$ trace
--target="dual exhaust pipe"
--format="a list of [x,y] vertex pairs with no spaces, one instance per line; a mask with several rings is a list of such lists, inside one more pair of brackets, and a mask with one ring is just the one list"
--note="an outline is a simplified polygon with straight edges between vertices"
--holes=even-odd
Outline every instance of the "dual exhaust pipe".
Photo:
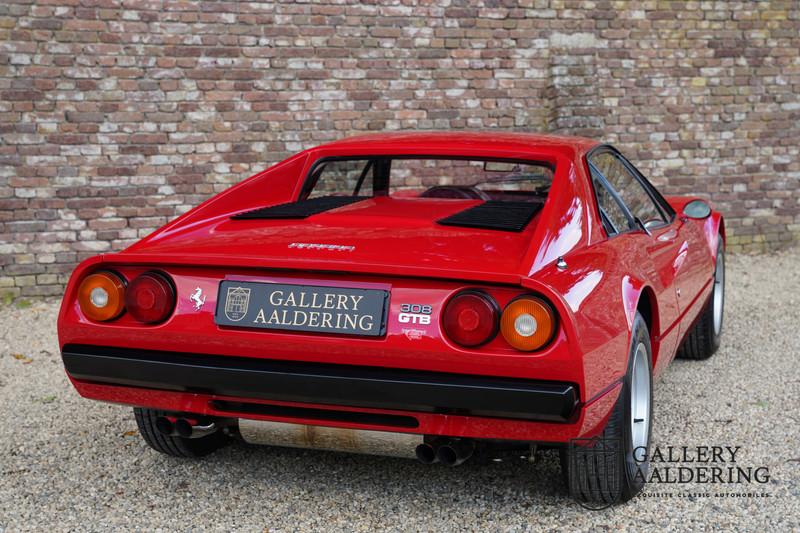
[[429,442],[425,442],[417,446],[415,452],[417,459],[424,464],[433,464],[437,462],[453,467],[461,464],[471,457],[475,449],[475,442],[469,439],[435,439]]
[[167,436],[178,436],[189,439],[201,438],[216,432],[220,429],[215,422],[212,421],[206,424],[202,424],[198,421],[191,421],[185,418],[177,418],[174,422],[167,417],[161,416],[156,419],[156,429],[161,433]]

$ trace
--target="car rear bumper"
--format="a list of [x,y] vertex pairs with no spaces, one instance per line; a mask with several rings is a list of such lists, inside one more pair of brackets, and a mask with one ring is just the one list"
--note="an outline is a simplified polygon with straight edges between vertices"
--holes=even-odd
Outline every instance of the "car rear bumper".
[[166,390],[196,392],[233,397],[434,413],[565,422],[571,419],[578,405],[577,386],[567,383],[478,376],[398,369],[262,359],[78,345],[66,345],[61,352],[67,372],[75,379],[94,382]]
[[281,421],[293,423],[477,438],[554,442],[566,442],[572,438],[593,436],[601,429],[618,394],[618,387],[613,386],[587,404],[580,404],[577,384],[385,368],[271,360],[267,359],[79,345],[64,345],[62,355],[67,372],[81,396],[98,400],[201,415]]

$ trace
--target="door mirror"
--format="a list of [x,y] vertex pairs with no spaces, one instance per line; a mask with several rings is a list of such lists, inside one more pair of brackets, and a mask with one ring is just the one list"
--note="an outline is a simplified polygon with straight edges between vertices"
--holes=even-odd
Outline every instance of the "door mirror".
[[708,203],[702,200],[693,200],[686,204],[683,209],[683,214],[687,217],[695,219],[704,219],[710,216],[712,210]]

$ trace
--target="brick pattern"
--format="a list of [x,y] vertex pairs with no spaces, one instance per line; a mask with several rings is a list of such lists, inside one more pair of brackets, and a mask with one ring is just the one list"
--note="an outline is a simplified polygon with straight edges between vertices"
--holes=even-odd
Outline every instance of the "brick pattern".
[[58,294],[75,263],[86,256],[122,248],[209,196],[300,149],[362,131],[485,128],[579,133],[616,143],[667,193],[699,192],[710,197],[727,216],[730,245],[739,251],[773,249],[795,240],[800,234],[800,9],[797,0],[711,2],[646,0],[641,2],[548,0],[464,2],[430,1],[277,3],[167,0],[3,0],[0,11],[0,291],[26,295]]

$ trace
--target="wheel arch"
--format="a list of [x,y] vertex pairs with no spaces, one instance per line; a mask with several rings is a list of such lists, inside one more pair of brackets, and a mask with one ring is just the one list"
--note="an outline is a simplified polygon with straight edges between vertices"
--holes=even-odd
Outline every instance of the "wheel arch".
[[655,292],[650,286],[644,286],[640,292],[636,307],[636,311],[640,313],[646,323],[651,343],[651,364],[654,369],[660,353],[658,339],[660,330],[660,319]]
[[721,239],[721,247],[725,249],[727,239],[724,218],[719,212],[714,212],[703,222],[703,233],[708,244],[709,252],[714,262],[716,261],[717,250]]
[[651,344],[651,363],[654,369],[660,353],[658,340],[661,329],[660,318],[656,296],[653,288],[642,281],[626,276],[623,285],[623,296],[629,329],[629,343],[632,336],[634,323],[637,312],[641,314],[648,328],[648,333]]

